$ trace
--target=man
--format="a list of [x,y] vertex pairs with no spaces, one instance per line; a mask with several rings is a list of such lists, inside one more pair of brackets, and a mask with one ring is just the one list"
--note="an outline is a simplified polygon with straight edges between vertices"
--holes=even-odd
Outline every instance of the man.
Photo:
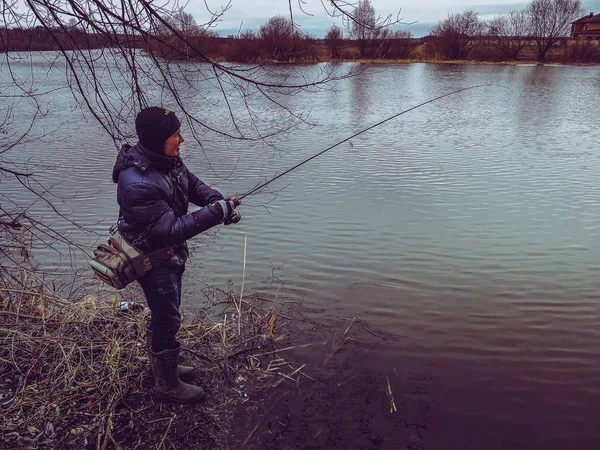
[[[189,253],[186,240],[220,223],[236,223],[242,218],[235,209],[241,202],[235,198],[226,199],[217,191],[206,185],[187,169],[180,157],[180,145],[184,140],[180,133],[180,121],[172,111],[158,107],[151,107],[142,110],[136,117],[136,131],[140,141],[134,146],[124,145],[119,153],[113,171],[113,180],[117,185],[117,199],[120,209],[119,231],[126,240],[142,253],[153,252],[152,269],[138,280],[144,292],[151,314],[151,319],[147,325],[147,344],[151,369],[155,383],[154,394],[161,399],[182,403],[196,402],[205,396],[203,388],[182,382],[193,377],[193,368],[178,365],[180,345],[175,339],[182,322],[180,309],[182,276]],[[190,202],[200,206],[199,210],[188,214],[188,206]]]

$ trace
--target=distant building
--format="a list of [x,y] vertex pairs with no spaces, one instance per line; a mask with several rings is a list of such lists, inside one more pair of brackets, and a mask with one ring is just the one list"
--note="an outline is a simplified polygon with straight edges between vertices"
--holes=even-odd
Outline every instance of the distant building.
[[592,12],[587,15],[572,22],[571,27],[571,39],[576,40],[589,40],[600,41],[600,14],[595,14]]

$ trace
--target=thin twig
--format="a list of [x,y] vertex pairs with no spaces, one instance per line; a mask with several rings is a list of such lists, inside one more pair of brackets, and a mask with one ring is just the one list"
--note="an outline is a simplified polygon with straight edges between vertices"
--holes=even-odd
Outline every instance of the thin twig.
[[157,445],[157,450],[160,450],[162,447],[169,431],[173,423],[177,416],[175,413],[173,413],[168,425],[158,446]]
[[253,437],[256,432],[262,423],[264,422],[265,418],[269,418],[279,401],[281,397],[278,397],[267,413],[263,415],[257,424],[246,439],[240,448],[244,448]]
[[344,333],[344,335],[345,337],[348,333],[350,329],[353,325],[358,318],[359,320],[359,316],[355,316],[352,320],[350,324],[347,328]]
[[245,279],[246,268],[247,246],[247,234],[248,233],[244,232],[244,246],[243,263],[242,278],[242,282],[240,292],[239,304],[238,315],[238,335],[241,335],[241,324],[242,306],[242,302],[244,289]]

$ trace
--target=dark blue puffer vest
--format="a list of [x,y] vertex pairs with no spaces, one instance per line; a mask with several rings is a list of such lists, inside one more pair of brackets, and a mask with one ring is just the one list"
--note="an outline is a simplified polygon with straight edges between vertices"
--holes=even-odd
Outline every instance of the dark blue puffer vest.
[[[175,158],[157,155],[147,150],[139,143],[134,146],[123,145],[119,153],[113,169],[113,180],[117,185],[117,199],[120,209],[119,230],[125,239],[139,250],[145,253],[168,247],[175,247],[176,253],[185,262],[188,253],[185,241],[221,222],[220,214],[210,204],[224,197],[218,192],[206,185],[187,169],[180,157]],[[202,208],[188,214],[189,202]]]

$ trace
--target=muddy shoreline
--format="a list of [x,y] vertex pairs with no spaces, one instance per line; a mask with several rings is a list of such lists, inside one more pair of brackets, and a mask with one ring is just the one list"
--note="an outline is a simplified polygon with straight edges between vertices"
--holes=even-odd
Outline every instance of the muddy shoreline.
[[[143,328],[147,312],[135,289],[125,291],[109,301],[115,295],[89,295],[77,302],[68,303],[50,293],[3,287],[0,337],[4,343],[0,361],[3,423],[0,430],[5,437],[3,448],[84,448],[88,449],[185,448],[209,449],[362,448],[419,448],[427,423],[425,394],[418,408],[407,403],[403,393],[394,394],[395,386],[411,387],[413,382],[397,371],[376,375],[356,372],[357,360],[367,361],[379,347],[394,339],[371,330],[359,317],[317,321],[312,318],[319,311],[311,311],[301,305],[289,305],[249,296],[242,306],[242,319],[240,323],[235,297],[228,292],[218,291],[220,301],[193,316],[188,315],[180,334],[183,362],[197,368],[196,382],[207,391],[208,399],[198,405],[180,405],[158,402],[150,395],[152,384],[145,353]],[[120,302],[134,302],[125,309],[119,308]]]

